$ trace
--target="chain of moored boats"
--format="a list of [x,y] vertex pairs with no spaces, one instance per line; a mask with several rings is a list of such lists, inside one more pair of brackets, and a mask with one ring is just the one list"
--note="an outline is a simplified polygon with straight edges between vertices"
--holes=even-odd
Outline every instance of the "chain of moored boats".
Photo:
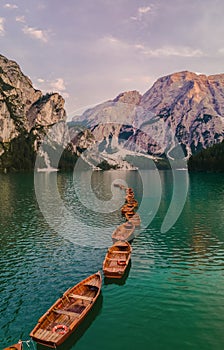
[[[92,308],[100,294],[102,285],[102,279],[100,271],[88,277],[66,291],[47,311],[38,321],[36,325],[31,332],[30,336],[34,341],[47,347],[56,348],[64,342],[77,328]],[[135,238],[134,232],[136,228],[140,226],[141,222],[139,215],[136,211],[138,203],[135,198],[133,189],[119,184],[114,185],[125,191],[125,203],[121,209],[121,213],[127,221],[117,227],[112,234],[113,245],[108,248],[103,264],[103,270],[105,278],[122,278],[126,271],[130,261],[132,249],[130,242]],[[29,346],[29,341],[20,341],[16,344],[12,345],[3,350],[22,350],[25,343]]]

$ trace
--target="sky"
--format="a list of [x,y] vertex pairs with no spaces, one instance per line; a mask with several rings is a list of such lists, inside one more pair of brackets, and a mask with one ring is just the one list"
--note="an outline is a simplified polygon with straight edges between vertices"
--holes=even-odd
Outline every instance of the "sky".
[[66,99],[65,107],[69,118],[79,113],[89,107],[113,98],[123,91],[137,90],[142,94],[148,90],[158,78],[176,72],[185,70],[208,75],[213,74],[224,73],[224,0],[151,0],[22,0],[0,0],[0,53],[8,58],[17,62],[25,75],[29,76],[35,88],[47,92],[59,92]]

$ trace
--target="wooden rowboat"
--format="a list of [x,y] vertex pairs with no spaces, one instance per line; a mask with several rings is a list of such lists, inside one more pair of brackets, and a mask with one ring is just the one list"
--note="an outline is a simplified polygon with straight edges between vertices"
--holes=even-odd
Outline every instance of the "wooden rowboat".
[[22,341],[20,341],[16,344],[14,344],[8,347],[3,349],[4,350],[22,350],[23,348]]
[[138,201],[136,199],[132,198],[129,199],[128,197],[128,200],[126,196],[126,201],[127,203],[135,208],[139,207],[138,206]]
[[127,214],[126,216],[126,220],[127,218],[128,222],[131,222],[135,227],[139,227],[141,225],[141,221],[140,217],[138,213],[135,213],[131,218],[129,214],[130,213],[125,213]]
[[58,299],[43,316],[39,319],[37,324],[31,332],[30,337],[36,342],[49,347],[54,348],[63,343],[76,329],[92,308],[98,297],[100,295],[102,280],[100,272],[99,271],[85,279],[66,291],[61,298]]
[[126,270],[130,260],[132,250],[131,245],[127,242],[121,242],[119,241],[109,248],[106,254],[103,264],[103,268],[104,276],[108,278],[121,278],[124,274]]
[[127,188],[126,191],[126,195],[133,194],[134,194],[134,192],[132,188]]
[[134,232],[135,228],[134,224],[130,222],[126,222],[116,228],[112,235],[112,238],[113,242],[120,241],[132,241],[134,238]]
[[130,211],[129,211],[125,213],[125,217],[128,222],[135,214],[134,210]]
[[130,211],[134,210],[134,206],[130,204],[125,204],[121,209],[122,216],[123,215],[125,215],[125,213]]
[[126,194],[125,198],[126,200],[127,201],[133,199],[135,199],[134,193],[130,194]]

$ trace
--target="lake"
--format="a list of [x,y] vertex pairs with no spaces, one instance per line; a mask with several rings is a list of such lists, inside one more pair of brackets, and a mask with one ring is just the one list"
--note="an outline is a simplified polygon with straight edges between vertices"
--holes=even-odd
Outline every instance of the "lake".
[[[192,174],[180,173],[177,188],[184,204],[183,211],[179,202],[172,207],[172,227],[163,226],[175,187],[173,174],[169,171],[144,171],[140,174],[136,171],[117,171],[101,172],[97,171],[74,174],[44,173],[35,176],[31,174],[14,174],[0,175],[0,242],[1,246],[0,265],[1,316],[0,339],[0,349],[14,343],[20,339],[27,340],[30,332],[40,317],[64,291],[92,273],[102,269],[102,263],[108,246],[112,244],[111,235],[115,227],[124,221],[120,213],[120,207],[124,200],[124,192],[112,185],[117,179],[133,188],[139,203],[143,226],[137,233],[132,245],[133,250],[131,264],[125,278],[118,282],[104,280],[102,288],[102,294],[93,311],[74,337],[60,349],[93,350],[136,350],[136,348],[143,350],[223,350],[224,346],[224,182],[222,174]],[[31,342],[30,349],[42,349]],[[183,188],[190,185],[185,199]]]

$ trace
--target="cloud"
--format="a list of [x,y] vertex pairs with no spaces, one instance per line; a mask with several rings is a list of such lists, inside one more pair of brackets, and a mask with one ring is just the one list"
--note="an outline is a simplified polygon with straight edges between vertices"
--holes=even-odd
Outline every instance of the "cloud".
[[56,78],[55,80],[51,80],[40,78],[36,78],[36,87],[42,91],[42,93],[56,92],[63,96],[65,99],[70,97],[66,89],[65,83],[63,78]]
[[4,36],[5,35],[5,31],[4,26],[5,18],[1,17],[0,18],[0,36]]
[[186,46],[164,46],[157,48],[152,48],[146,45],[138,43],[135,44],[129,43],[123,40],[117,38],[113,36],[106,36],[101,39],[100,48],[104,50],[112,50],[115,52],[122,54],[122,52],[127,51],[129,56],[133,54],[139,54],[144,55],[148,57],[168,57],[172,56],[185,57],[201,57],[206,55],[201,51],[203,50],[193,48]]
[[141,14],[145,14],[151,10],[151,7],[149,6],[145,7],[142,7],[138,8],[138,13]]
[[54,81],[50,82],[50,88],[62,95],[65,98],[69,98],[69,94],[66,92],[66,88],[65,83],[63,78],[58,78]]
[[96,48],[102,50],[109,48],[120,51],[120,50],[124,50],[131,47],[131,45],[123,40],[122,40],[111,35],[107,35],[100,39],[99,43],[99,47]]
[[39,40],[45,43],[49,42],[48,41],[48,39],[46,31],[42,30],[27,26],[26,25],[23,29],[24,34],[29,35],[31,38]]
[[7,3],[2,7],[9,9],[17,9],[18,7],[18,6],[14,4]]
[[137,21],[141,21],[146,14],[151,11],[151,7],[150,6],[147,6],[143,7],[139,7],[137,11],[137,14],[135,16],[131,16],[130,19],[133,20]]
[[61,91],[65,91],[66,89],[65,84],[63,78],[57,78],[56,80],[50,83],[50,86],[54,89],[61,92]]
[[25,20],[25,16],[17,16],[16,18],[16,22],[18,22],[25,23],[26,21]]
[[142,47],[141,49],[142,53],[149,57],[167,57],[171,56],[188,57],[200,57],[204,56],[204,53],[199,49],[195,49],[190,47],[180,46],[165,46],[167,47],[156,48],[158,49],[153,49],[146,47]]

